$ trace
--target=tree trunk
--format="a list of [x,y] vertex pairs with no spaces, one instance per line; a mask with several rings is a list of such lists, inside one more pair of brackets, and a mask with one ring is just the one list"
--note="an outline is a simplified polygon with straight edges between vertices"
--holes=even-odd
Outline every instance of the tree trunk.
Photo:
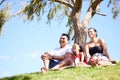
[[[95,14],[97,12],[95,12],[97,8],[97,7],[100,3],[101,2],[104,0],[95,0],[92,4],[91,6],[90,4],[90,6],[85,17],[82,22],[80,22],[81,8],[77,9],[77,12],[75,8],[76,8],[75,6],[73,9],[72,13],[73,17],[72,15],[73,20],[72,18],[73,21],[74,33],[74,40],[75,38],[74,43],[76,43],[83,47],[85,45],[87,37],[87,29],[90,22],[92,18]],[[78,4],[80,3],[76,3],[76,5]]]
[[80,10],[78,13],[77,11],[73,17],[73,21],[74,31],[74,39],[75,37],[74,43],[76,43],[83,47],[86,41],[87,34],[86,33],[87,27],[84,27],[84,25],[81,25],[80,20]]

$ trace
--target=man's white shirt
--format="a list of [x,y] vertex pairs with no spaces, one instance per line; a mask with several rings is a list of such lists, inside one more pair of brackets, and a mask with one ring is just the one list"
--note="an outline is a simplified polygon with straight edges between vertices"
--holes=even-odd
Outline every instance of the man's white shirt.
[[[68,45],[64,46],[66,47],[60,48],[56,48],[49,53],[53,56],[62,56],[66,54],[66,52],[72,52],[71,49],[72,48]],[[57,61],[56,59],[55,61]]]

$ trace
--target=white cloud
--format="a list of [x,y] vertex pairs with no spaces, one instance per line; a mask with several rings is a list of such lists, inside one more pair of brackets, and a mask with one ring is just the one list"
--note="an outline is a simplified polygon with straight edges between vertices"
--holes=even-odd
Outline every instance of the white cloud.
[[33,59],[39,58],[40,56],[39,52],[34,52],[30,54],[25,55],[27,56],[26,57]]
[[11,58],[11,56],[4,55],[0,55],[0,60],[10,60]]
[[16,60],[15,57],[14,57],[7,55],[0,55],[0,61],[12,61]]
[[7,77],[11,75],[7,72],[0,72],[0,78],[5,77]]

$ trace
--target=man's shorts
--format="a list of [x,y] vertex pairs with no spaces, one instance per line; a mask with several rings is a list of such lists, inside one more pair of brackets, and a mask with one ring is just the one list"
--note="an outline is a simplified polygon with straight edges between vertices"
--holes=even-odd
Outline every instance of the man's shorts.
[[52,68],[61,62],[59,61],[50,60],[49,68]]

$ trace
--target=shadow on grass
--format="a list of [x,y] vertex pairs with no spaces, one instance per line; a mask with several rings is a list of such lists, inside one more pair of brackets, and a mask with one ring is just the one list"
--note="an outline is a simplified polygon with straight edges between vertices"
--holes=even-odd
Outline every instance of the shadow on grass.
[[28,76],[18,76],[20,77],[16,76],[12,76],[14,77],[7,77],[0,79],[1,80],[30,80],[30,77]]

